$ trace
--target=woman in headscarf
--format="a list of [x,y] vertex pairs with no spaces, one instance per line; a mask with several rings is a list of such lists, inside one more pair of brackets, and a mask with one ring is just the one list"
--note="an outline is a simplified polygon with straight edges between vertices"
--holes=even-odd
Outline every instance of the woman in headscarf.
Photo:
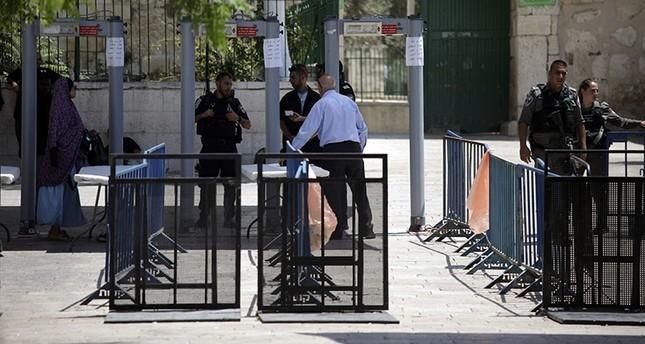
[[74,227],[84,225],[87,221],[81,209],[77,186],[73,179],[74,175],[83,164],[80,154],[80,148],[84,127],[79,114],[72,100],[75,95],[75,87],[71,79],[65,78],[59,78],[55,82],[49,118],[49,126],[47,136],[47,145],[45,153],[40,161],[37,179],[38,189],[37,218],[39,224],[51,225],[48,235],[49,240],[65,240],[69,238],[68,234],[60,227]]

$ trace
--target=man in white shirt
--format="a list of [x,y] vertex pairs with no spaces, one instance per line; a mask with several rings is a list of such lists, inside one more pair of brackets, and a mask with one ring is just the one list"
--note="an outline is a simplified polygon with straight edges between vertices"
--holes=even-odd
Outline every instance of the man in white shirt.
[[[329,74],[322,74],[318,80],[319,93],[323,96],[312,108],[310,112],[292,143],[295,149],[301,149],[314,135],[318,135],[323,153],[361,153],[366,143],[368,130],[357,104],[349,98],[335,91],[336,82]],[[364,238],[369,239],[375,238],[372,221],[372,215],[366,191],[364,164],[361,159],[330,159],[324,161],[323,167],[330,172],[329,178],[347,178],[356,203],[358,212],[359,232]],[[323,183],[325,194],[340,224],[347,223],[345,208],[342,201],[344,185],[336,183]],[[343,235],[342,228],[338,228],[332,235],[332,239],[340,239]]]

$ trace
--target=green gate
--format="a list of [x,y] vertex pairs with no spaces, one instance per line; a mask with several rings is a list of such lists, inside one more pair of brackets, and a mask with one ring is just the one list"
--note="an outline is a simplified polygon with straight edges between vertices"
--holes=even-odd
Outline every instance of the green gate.
[[491,0],[483,1],[461,0],[421,0],[421,14],[427,21],[429,29],[426,38],[424,77],[426,131],[433,130],[453,129],[465,132],[484,132],[499,131],[501,123],[508,120],[509,102],[509,62],[510,4],[508,0]]
[[324,62],[324,35],[323,31],[324,19],[330,16],[338,17],[340,10],[344,5],[344,0],[306,0],[288,8],[286,15],[286,28],[289,32],[288,36],[291,59],[295,63],[314,64]]

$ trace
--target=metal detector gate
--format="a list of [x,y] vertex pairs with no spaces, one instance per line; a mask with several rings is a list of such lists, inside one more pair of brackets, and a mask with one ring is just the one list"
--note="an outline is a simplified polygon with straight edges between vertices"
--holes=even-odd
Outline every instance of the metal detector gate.
[[324,23],[325,39],[325,63],[326,73],[330,74],[335,80],[339,80],[339,65],[334,61],[339,61],[339,36],[381,36],[406,35],[406,64],[409,68],[409,110],[410,160],[411,223],[409,227],[410,231],[418,231],[425,223],[424,164],[424,135],[423,72],[424,60],[423,35],[425,30],[423,18],[412,17],[404,18],[366,17],[358,19],[340,19],[333,17],[326,19]]
[[[282,146],[279,114],[280,88],[279,84],[282,61],[280,38],[280,24],[277,17],[270,16],[263,20],[253,20],[235,19],[227,21],[224,28],[226,38],[249,38],[264,37],[265,77],[265,100],[266,110],[265,115],[266,135],[265,146],[267,152],[278,153]],[[194,109],[195,95],[195,34],[192,22],[185,17],[181,24],[181,39],[182,43],[181,64],[181,153],[186,154],[194,153],[195,125]],[[193,218],[189,201],[193,198],[193,188],[184,188],[181,193],[182,202],[181,221],[186,224]],[[181,176],[186,177],[192,177],[194,173],[194,167],[189,161],[183,160],[181,167]]]
[[[545,226],[543,304],[545,309],[562,308],[591,310],[612,309],[641,311],[645,309],[645,178],[639,175],[639,169],[644,166],[643,160],[630,160],[628,165],[636,170],[631,176],[562,177],[549,175],[545,178]],[[644,151],[611,151],[594,150],[586,152],[587,156],[595,154],[611,157],[623,155],[643,159]],[[567,151],[555,151],[551,154],[562,154]]]
[[37,53],[36,36],[66,36],[70,37],[85,36],[93,36],[106,37],[106,63],[108,68],[109,82],[109,141],[111,153],[123,153],[123,81],[124,51],[124,25],[120,17],[113,17],[107,21],[95,20],[80,20],[58,19],[48,26],[41,26],[39,19],[23,24],[21,33],[22,39],[22,81],[21,85],[22,105],[21,171],[22,175],[21,190],[21,227],[26,228],[34,228],[36,217],[36,139],[36,122],[37,105],[35,101],[37,92]]
[[[382,154],[330,154],[326,153],[310,154],[287,153],[283,154],[259,154],[258,173],[258,310],[261,318],[278,313],[363,312],[388,310],[388,250],[387,209],[388,190],[387,185],[387,156]],[[345,178],[333,178],[327,177],[314,179],[310,173],[314,169],[307,159],[319,161],[343,159],[361,159],[370,160],[380,168],[379,176],[366,176],[364,182],[371,205],[376,238],[368,239],[362,237],[356,223],[356,209],[352,209],[354,214],[352,228],[341,238],[335,238],[325,243],[322,239],[327,217],[322,216],[316,221],[314,213],[324,214],[327,201],[323,191],[333,183],[353,183],[358,181]],[[281,224],[275,227],[270,224],[271,215],[267,213],[266,204],[271,199],[265,189],[281,184],[285,189],[281,217]],[[262,171],[264,159],[275,159],[281,157],[287,159],[287,177],[263,175]]]
[[[221,225],[221,191],[226,187],[234,187],[237,201],[236,216],[237,224],[240,219],[240,168],[241,158],[239,154],[157,154],[135,155],[113,155],[109,184],[110,200],[110,228],[108,232],[109,258],[109,305],[111,311],[176,310],[212,310],[231,309],[231,314],[226,318],[218,317],[198,320],[239,320],[240,294],[240,227]],[[193,163],[198,159],[230,160],[236,165],[237,177],[205,177],[193,178],[175,177],[154,173],[169,160],[185,160]],[[181,188],[188,187],[194,188],[198,186],[209,190],[206,207],[214,220],[201,227],[185,227],[180,224]],[[117,173],[116,164],[126,159],[145,159],[144,162]],[[174,320],[184,320],[181,316],[190,316],[184,313]]]

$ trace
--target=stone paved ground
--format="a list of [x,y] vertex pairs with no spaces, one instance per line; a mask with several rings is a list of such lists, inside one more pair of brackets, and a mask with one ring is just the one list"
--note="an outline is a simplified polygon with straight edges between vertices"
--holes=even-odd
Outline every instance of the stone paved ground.
[[[256,280],[254,240],[243,241],[242,258],[242,321],[229,323],[179,323],[103,324],[108,308],[102,301],[96,300],[89,307],[74,304],[96,288],[104,262],[103,244],[82,241],[73,253],[68,252],[68,244],[36,240],[15,240],[5,247],[0,265],[0,343],[295,343],[599,343],[643,343],[644,327],[560,325],[542,316],[534,316],[529,310],[535,306],[536,298],[517,298],[513,295],[500,296],[493,290],[484,289],[494,271],[467,275],[462,267],[473,258],[454,255],[455,244],[434,243],[422,244],[419,238],[405,233],[409,219],[408,142],[402,137],[370,139],[367,153],[389,153],[390,199],[390,313],[401,321],[399,325],[345,324],[262,324],[255,317],[254,299]],[[441,141],[437,136],[426,139],[426,196],[427,222],[432,223],[441,217]],[[3,190],[0,218],[15,231],[19,191]],[[490,144],[500,156],[516,161],[517,147],[515,139],[496,136],[478,137]],[[244,206],[254,205],[256,201],[253,183],[243,186]],[[83,188],[81,198],[88,205],[93,201],[94,189]]]

